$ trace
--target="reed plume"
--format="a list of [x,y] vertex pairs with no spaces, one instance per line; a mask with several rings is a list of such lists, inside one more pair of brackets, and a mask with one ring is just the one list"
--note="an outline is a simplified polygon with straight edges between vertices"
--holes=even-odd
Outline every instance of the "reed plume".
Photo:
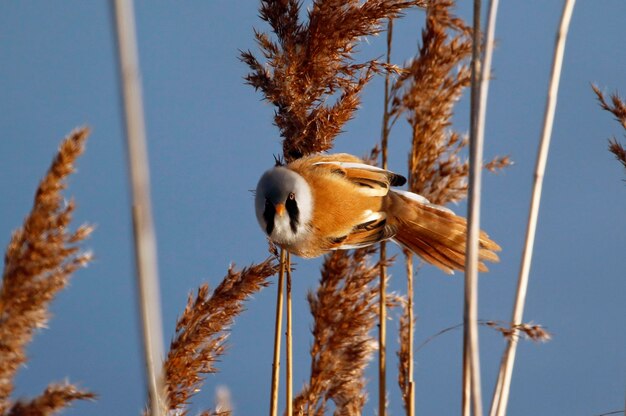
[[[469,59],[472,51],[472,29],[461,19],[452,14],[452,9],[455,4],[453,0],[432,0],[426,9],[426,23],[421,36],[421,43],[417,56],[406,64],[403,71],[392,86],[391,118],[393,123],[403,115],[411,127],[412,133],[409,160],[409,190],[425,197],[435,204],[444,205],[451,202],[458,202],[467,196],[468,162],[460,157],[462,150],[466,148],[468,141],[464,135],[451,129],[454,106],[470,83]],[[484,166],[494,172],[511,164],[509,156],[495,157]]]
[[61,384],[54,383],[49,385],[41,395],[31,400],[20,400],[16,402],[6,414],[9,416],[46,416],[55,414],[69,405],[72,401],[79,400],[92,400],[96,397],[94,393],[79,389],[75,386],[67,383]]
[[0,291],[0,414],[16,415],[20,414],[45,415],[52,414],[78,399],[94,398],[95,394],[81,390],[70,384],[52,384],[39,396],[31,400],[12,403],[10,396],[14,388],[14,379],[19,367],[27,361],[25,349],[32,339],[36,330],[46,327],[50,317],[49,304],[61,290],[65,288],[74,271],[87,265],[92,259],[91,253],[80,251],[78,244],[90,235],[93,228],[84,224],[72,232],[69,228],[75,206],[74,200],[65,201],[61,193],[66,187],[66,179],[73,172],[76,159],[82,154],[89,131],[86,127],[75,130],[64,139],[48,171],[39,184],[31,211],[24,221],[23,225],[14,232],[5,253],[3,277]]
[[[617,93],[610,95],[611,103],[608,103],[603,94],[596,85],[591,85],[596,95],[600,105],[603,109],[613,114],[618,122],[622,125],[622,126],[626,131],[626,104]],[[618,142],[617,138],[614,137],[609,140],[609,151],[613,153],[618,161],[626,168],[626,148],[622,144]]]
[[505,338],[509,340],[514,337],[517,337],[521,334],[527,338],[535,342],[546,342],[552,339],[552,335],[542,325],[530,323],[523,323],[510,326],[505,324],[492,321],[486,321],[481,323],[501,333]]
[[[269,284],[268,278],[278,271],[278,265],[275,257],[270,257],[261,263],[252,265],[238,272],[231,267],[220,284],[211,292],[206,284],[199,287],[195,295],[190,294],[185,310],[177,322],[175,335],[171,343],[164,367],[170,410],[175,411],[177,415],[186,415],[190,398],[200,390],[206,374],[218,372],[214,364],[224,352],[229,329],[235,318],[243,309],[243,302]],[[207,414],[228,414],[226,410],[219,413],[212,412]]]
[[283,139],[283,153],[287,162],[305,155],[330,149],[336,136],[341,132],[346,122],[352,118],[360,102],[360,92],[375,73],[396,68],[381,63],[376,60],[356,61],[354,55],[360,39],[379,33],[385,20],[399,16],[405,8],[425,3],[418,0],[315,0],[307,12],[307,20],[303,21],[299,18],[301,2],[297,0],[261,0],[260,17],[269,24],[274,34],[274,38],[265,32],[255,31],[255,37],[265,59],[262,63],[250,51],[242,52],[241,59],[252,69],[246,78],[247,83],[263,93],[264,97],[276,107],[274,121]]
[[314,341],[310,352],[312,360],[310,380],[294,400],[294,413],[301,415],[324,415],[328,401],[333,401],[336,415],[360,415],[367,398],[366,381],[363,375],[364,370],[377,348],[376,338],[370,334],[376,325],[378,314],[378,287],[376,283],[379,271],[379,264],[370,264],[369,261],[376,251],[375,246],[350,252],[346,251],[337,251],[327,256],[324,263],[319,287],[315,293],[309,292],[308,300],[314,320],[313,333]]

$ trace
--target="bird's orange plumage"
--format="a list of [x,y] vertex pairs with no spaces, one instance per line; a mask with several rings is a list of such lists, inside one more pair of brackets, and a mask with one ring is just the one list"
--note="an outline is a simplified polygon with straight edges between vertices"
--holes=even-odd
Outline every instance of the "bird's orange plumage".
[[[366,246],[385,239],[392,238],[424,259],[448,273],[464,268],[466,241],[466,220],[445,208],[434,205],[414,194],[390,190],[391,185],[399,181],[399,176],[391,172],[366,165],[360,158],[346,154],[316,155],[298,159],[285,167],[300,175],[310,187],[313,203],[312,216],[307,237],[284,247],[295,254],[305,257],[317,257],[330,250]],[[479,270],[486,271],[485,260],[495,262],[499,260],[496,252],[501,248],[481,230],[479,256]]]

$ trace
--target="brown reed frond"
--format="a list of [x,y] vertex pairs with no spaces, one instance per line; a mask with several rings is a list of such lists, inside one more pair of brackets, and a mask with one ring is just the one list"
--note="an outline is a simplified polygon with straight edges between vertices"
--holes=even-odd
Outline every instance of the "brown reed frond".
[[289,161],[311,153],[328,150],[346,122],[351,119],[360,102],[360,92],[374,74],[383,71],[396,71],[395,67],[372,60],[356,63],[354,56],[359,40],[364,37],[378,34],[382,29],[381,23],[387,19],[398,17],[404,9],[416,5],[423,5],[424,0],[314,0],[307,14],[306,22],[299,19],[301,2],[297,0],[261,0],[260,17],[269,24],[274,34],[274,39],[266,33],[255,31],[255,37],[266,62],[261,62],[249,51],[241,52],[241,59],[252,69],[246,78],[247,83],[263,93],[265,99],[276,106],[274,121],[281,134],[285,159]]
[[[50,317],[48,307],[58,292],[66,286],[71,275],[78,269],[87,265],[93,256],[87,252],[80,252],[77,245],[91,233],[92,227],[85,224],[72,233],[69,228],[75,204],[72,200],[66,202],[60,192],[66,188],[66,178],[73,172],[76,159],[82,154],[89,130],[82,128],[74,131],[64,139],[47,173],[40,183],[36,193],[32,209],[21,227],[14,232],[5,253],[3,278],[0,290],[0,414],[5,414],[10,405],[9,397],[14,388],[13,381],[18,368],[27,361],[25,349],[32,338],[36,329],[45,327]],[[63,390],[51,388],[50,394]],[[62,401],[64,395],[53,395]]]
[[483,167],[492,173],[497,173],[510,166],[513,165],[513,161],[511,160],[509,155],[505,156],[495,156],[491,161],[484,163]]
[[524,334],[526,338],[536,342],[546,342],[551,340],[552,336],[543,326],[530,323],[525,323],[517,324],[512,327],[503,325],[500,323],[493,321],[485,321],[485,325],[492,328],[501,333],[506,339],[510,339],[518,334],[518,332]]
[[97,397],[94,393],[80,389],[72,384],[65,383],[63,384],[50,384],[40,396],[28,401],[21,400],[14,403],[8,411],[7,416],[46,416],[53,415],[69,405],[72,402],[76,400],[93,400]]
[[243,301],[270,284],[267,279],[278,271],[278,265],[275,257],[271,257],[260,263],[237,271],[231,266],[223,280],[211,294],[207,284],[199,287],[195,296],[190,294],[186,308],[177,323],[175,336],[170,345],[170,349],[164,365],[170,410],[176,410],[179,415],[187,415],[185,407],[193,395],[197,393],[204,380],[204,374],[217,372],[214,364],[224,352],[228,331],[234,320],[243,310]]
[[365,368],[377,347],[376,339],[370,334],[377,324],[378,308],[378,286],[376,282],[379,271],[379,264],[367,264],[376,250],[375,246],[350,252],[346,251],[336,251],[326,257],[322,270],[320,285],[315,294],[310,291],[308,299],[314,320],[313,335],[315,339],[310,352],[312,359],[310,381],[294,399],[294,413],[304,415],[323,415],[328,401],[332,400],[336,407],[335,415],[351,415],[360,414],[367,399],[363,374]]
[[[453,15],[451,10],[455,3],[451,0],[434,0],[428,3],[426,15],[426,25],[422,32],[421,46],[416,57],[405,65],[404,71],[392,86],[392,103],[391,108],[392,124],[399,117],[404,115],[412,128],[412,146],[409,158],[409,190],[425,197],[435,204],[445,205],[450,202],[457,202],[466,197],[467,191],[468,162],[460,157],[460,153],[468,144],[467,138],[450,129],[454,105],[459,99],[465,88],[469,86],[471,73],[468,62],[472,49],[472,29],[461,19]],[[511,164],[509,157],[499,157],[485,164],[488,169],[501,169]]]
[[[626,103],[621,99],[617,93],[611,94],[611,105],[607,102],[603,94],[596,85],[591,85],[596,95],[601,107],[605,110],[612,113],[626,131]],[[618,161],[626,168],[626,148],[614,137],[609,140],[609,151],[613,153]]]
[[623,145],[618,142],[616,138],[611,138],[613,139],[609,139],[609,151],[613,153],[618,161],[620,161],[625,168],[626,168],[626,149]]

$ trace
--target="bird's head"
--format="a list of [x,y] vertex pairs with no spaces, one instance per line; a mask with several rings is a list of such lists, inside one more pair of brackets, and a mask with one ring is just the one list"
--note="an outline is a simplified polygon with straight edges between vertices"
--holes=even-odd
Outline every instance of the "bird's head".
[[287,168],[278,166],[266,171],[259,180],[256,190],[255,199],[255,208],[257,219],[261,227],[271,240],[281,245],[288,245],[293,244],[303,237],[308,228],[308,224],[311,219],[313,202],[310,187],[304,178],[297,173]]

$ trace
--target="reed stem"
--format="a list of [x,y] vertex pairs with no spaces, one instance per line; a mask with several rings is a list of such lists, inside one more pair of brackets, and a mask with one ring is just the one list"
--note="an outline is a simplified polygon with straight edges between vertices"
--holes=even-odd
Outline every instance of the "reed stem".
[[409,416],[414,416],[415,412],[415,395],[414,372],[414,350],[413,346],[414,342],[414,308],[413,304],[414,298],[413,280],[414,275],[413,264],[413,256],[411,252],[405,249],[407,281],[407,294],[408,324],[408,384],[409,388],[407,414]]
[[470,404],[474,416],[482,416],[482,401],[480,367],[478,329],[477,317],[478,313],[478,261],[480,222],[481,175],[483,162],[483,148],[484,136],[480,125],[481,97],[481,79],[479,75],[480,68],[481,0],[474,0],[473,23],[472,59],[471,68],[471,98],[469,182],[468,193],[468,214],[467,251],[465,267],[464,324],[463,384],[462,414],[470,416]]
[[286,410],[286,416],[293,416],[293,368],[292,327],[292,295],[291,290],[292,286],[291,273],[291,266],[290,253],[287,251],[286,258],[286,264],[285,268],[286,272],[286,334]]
[[380,265],[379,303],[379,410],[378,414],[382,416],[386,415],[386,296],[386,267],[385,263],[386,259],[386,242],[380,242],[380,256],[381,260]]
[[157,260],[156,238],[153,223],[151,205],[149,172],[144,115],[141,86],[134,13],[132,0],[114,0],[113,9],[119,58],[122,97],[126,130],[128,162],[130,175],[135,262],[139,305],[142,323],[144,355],[149,398],[149,411],[152,416],[164,415],[168,408],[163,379],[163,361],[164,355]]
[[[380,272],[379,295],[379,407],[378,416],[386,416],[386,296],[386,244],[384,241],[380,243]],[[384,93],[384,102],[383,119],[381,137],[381,150],[382,168],[387,170],[387,159],[389,128],[389,92],[390,76],[388,71],[385,76]],[[387,48],[386,63],[390,64],[392,37],[393,27],[393,19],[389,19],[387,27]]]
[[279,383],[280,357],[282,330],[283,303],[284,281],[286,258],[286,251],[281,247],[280,256],[280,262],[278,280],[275,322],[274,345],[272,369],[271,394],[270,399],[270,416],[277,416],[278,410],[278,395]]
[[556,105],[566,39],[573,10],[576,0],[565,0],[559,27],[556,36],[551,75],[548,89],[542,134],[537,155],[535,171],[526,232],[526,237],[518,279],[517,291],[511,321],[512,336],[508,337],[508,342],[502,360],[492,402],[490,416],[504,416],[506,411],[519,334],[516,328],[522,322],[530,270],[544,175],[546,166]]

